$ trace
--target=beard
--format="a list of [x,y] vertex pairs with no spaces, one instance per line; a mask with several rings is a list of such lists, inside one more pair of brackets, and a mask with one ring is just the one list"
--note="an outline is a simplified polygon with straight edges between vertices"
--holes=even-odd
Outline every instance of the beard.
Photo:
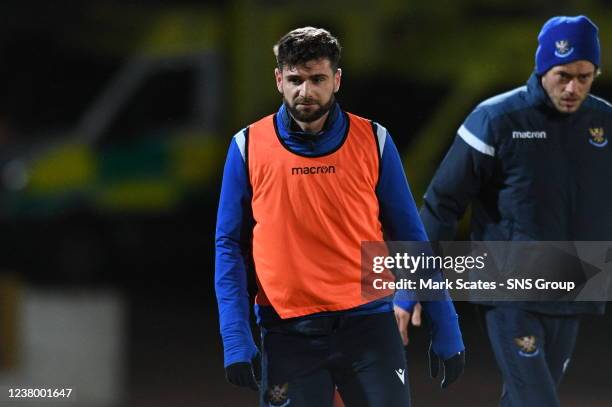
[[[294,120],[306,123],[310,123],[319,119],[329,112],[335,100],[335,96],[332,94],[328,102],[323,105],[311,99],[297,98],[292,105],[283,95],[283,103],[293,118]],[[307,103],[312,105],[310,106],[317,106],[317,108],[309,111],[299,110],[297,108],[297,104]]]

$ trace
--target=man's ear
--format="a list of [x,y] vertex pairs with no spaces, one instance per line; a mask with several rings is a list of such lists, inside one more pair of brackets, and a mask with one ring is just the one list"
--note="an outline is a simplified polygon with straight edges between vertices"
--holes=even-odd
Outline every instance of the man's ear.
[[281,93],[282,94],[283,93],[282,82],[282,74],[281,70],[277,67],[274,71],[275,79],[277,88],[280,94]]
[[340,88],[342,71],[341,68],[338,68],[334,74],[334,93],[338,92],[339,88]]

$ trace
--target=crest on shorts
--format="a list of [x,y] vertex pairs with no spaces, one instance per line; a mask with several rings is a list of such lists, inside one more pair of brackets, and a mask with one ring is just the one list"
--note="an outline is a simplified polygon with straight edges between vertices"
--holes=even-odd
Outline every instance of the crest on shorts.
[[555,42],[555,56],[559,57],[560,58],[565,58],[572,54],[574,50],[574,48],[569,46],[571,45],[570,44],[568,40],[560,40]]
[[537,347],[537,340],[535,336],[531,335],[527,336],[523,336],[514,338],[515,343],[519,349],[518,353],[522,356],[527,357],[533,357],[538,355],[539,351]]
[[604,133],[604,129],[600,127],[601,128],[589,128],[590,137],[589,142],[593,145],[597,147],[603,147],[607,145],[608,144],[608,140],[606,138]]
[[288,397],[288,390],[290,384],[286,383],[282,385],[274,385],[269,388],[266,394],[267,401],[271,407],[284,407],[289,406],[291,401]]

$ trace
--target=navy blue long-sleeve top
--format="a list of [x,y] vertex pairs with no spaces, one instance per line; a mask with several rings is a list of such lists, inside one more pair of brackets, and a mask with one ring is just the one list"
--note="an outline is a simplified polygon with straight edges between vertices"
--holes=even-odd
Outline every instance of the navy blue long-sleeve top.
[[[251,207],[252,192],[245,161],[245,128],[235,135],[230,145],[225,165],[217,217],[216,236],[216,257],[215,286],[219,309],[220,328],[224,346],[225,366],[239,362],[249,361],[258,353],[251,334],[249,319],[249,298],[247,290],[247,272],[250,262],[250,241],[254,223]],[[412,196],[396,146],[385,128],[374,123],[381,154],[379,181],[375,191],[380,207],[380,218],[386,240],[411,241],[426,241],[427,237]],[[342,142],[348,122],[337,103],[330,111],[322,131],[317,134],[310,134],[302,132],[283,105],[276,116],[278,132],[286,146],[295,152],[304,155],[315,155],[324,154],[337,148]],[[456,315],[451,301],[423,303],[426,313],[437,323],[438,329],[445,332],[440,348],[450,355],[463,350],[463,344],[457,328]],[[350,310],[335,312],[352,314],[385,312],[392,311],[393,304],[387,299],[375,301]],[[255,305],[255,312],[259,323],[279,318],[272,307]],[[411,310],[415,302],[409,292],[398,292],[393,302],[407,310]],[[320,313],[308,317],[314,317],[331,313]]]

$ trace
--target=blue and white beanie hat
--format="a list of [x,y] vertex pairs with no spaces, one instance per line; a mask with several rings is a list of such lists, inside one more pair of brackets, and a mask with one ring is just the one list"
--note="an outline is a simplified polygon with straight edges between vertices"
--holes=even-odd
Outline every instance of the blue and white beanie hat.
[[541,76],[554,66],[566,64],[579,60],[585,60],[593,63],[596,67],[600,67],[600,46],[598,36],[598,27],[587,17],[583,15],[573,17],[565,16],[553,17],[544,24],[538,36],[538,46],[535,57],[536,73]]

